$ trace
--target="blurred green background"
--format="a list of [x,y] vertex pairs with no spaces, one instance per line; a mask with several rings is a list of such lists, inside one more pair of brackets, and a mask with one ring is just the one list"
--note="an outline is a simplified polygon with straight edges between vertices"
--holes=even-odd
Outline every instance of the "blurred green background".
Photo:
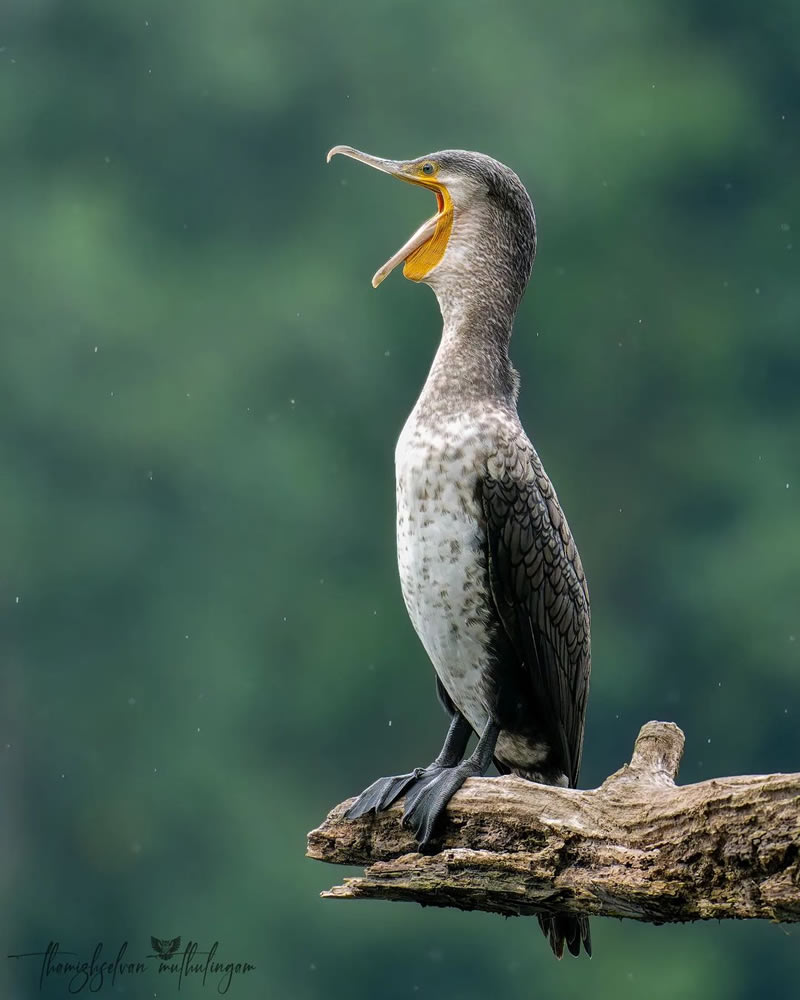
[[[149,953],[151,935],[220,943],[221,956],[258,966],[229,990],[237,998],[675,998],[797,997],[800,978],[800,931],[787,926],[730,923],[664,927],[594,920],[594,960],[554,962],[535,922],[378,903],[320,902],[318,892],[348,874],[304,859],[305,835],[338,802],[378,776],[426,763],[439,748],[446,723],[434,697],[432,671],[405,615],[395,570],[393,446],[436,349],[440,317],[431,291],[394,276],[375,293],[368,279],[432,209],[427,195],[345,160],[323,163],[335,142],[398,158],[452,146],[488,152],[515,168],[532,192],[539,220],[539,255],[511,349],[523,380],[520,413],[558,489],[581,549],[593,596],[594,664],[582,784],[593,787],[628,758],[639,726],[651,717],[677,721],[688,737],[682,781],[739,773],[800,770],[800,320],[799,243],[800,17],[796,0],[548,3],[176,1],[3,0],[0,10],[0,434],[2,549],[0,556],[2,931],[5,954],[59,945],[87,954],[97,941]],[[38,966],[2,959],[0,995],[17,1000],[39,995]],[[175,996],[172,981],[118,981],[117,994]],[[66,996],[63,981],[49,979],[42,995]],[[213,995],[189,980],[180,995]]]

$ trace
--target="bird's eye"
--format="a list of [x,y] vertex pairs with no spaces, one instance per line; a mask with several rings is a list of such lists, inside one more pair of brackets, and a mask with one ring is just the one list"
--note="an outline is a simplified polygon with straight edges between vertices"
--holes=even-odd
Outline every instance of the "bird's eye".
[[422,172],[427,175],[432,175],[434,172],[434,167],[433,163],[429,162],[425,162],[421,168]]

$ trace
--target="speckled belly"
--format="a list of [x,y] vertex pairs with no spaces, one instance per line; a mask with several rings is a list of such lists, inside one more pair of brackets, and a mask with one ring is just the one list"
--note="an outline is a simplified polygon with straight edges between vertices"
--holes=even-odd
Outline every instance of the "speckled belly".
[[478,503],[475,498],[476,466],[474,445],[452,425],[442,429],[442,434],[422,433],[410,417],[397,447],[397,551],[402,590],[410,618],[447,693],[476,731],[481,732],[488,718],[482,679],[488,662],[485,558],[480,536]]

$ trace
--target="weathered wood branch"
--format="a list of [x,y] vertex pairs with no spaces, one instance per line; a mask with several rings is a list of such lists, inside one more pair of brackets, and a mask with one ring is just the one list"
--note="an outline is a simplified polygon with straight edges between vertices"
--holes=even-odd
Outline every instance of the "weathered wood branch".
[[637,919],[656,923],[719,918],[763,918],[783,922],[800,921],[800,773],[720,778],[681,787],[674,785],[685,741],[682,731],[672,723],[650,722],[639,733],[631,760],[596,789],[583,791],[537,785],[512,776],[469,780],[450,803],[438,854],[418,854],[411,834],[401,826],[402,802],[377,817],[348,821],[342,816],[352,799],[337,806],[308,838],[308,857],[346,865],[367,865],[364,877],[350,878],[321,895],[334,898],[383,898],[517,915],[561,911]]

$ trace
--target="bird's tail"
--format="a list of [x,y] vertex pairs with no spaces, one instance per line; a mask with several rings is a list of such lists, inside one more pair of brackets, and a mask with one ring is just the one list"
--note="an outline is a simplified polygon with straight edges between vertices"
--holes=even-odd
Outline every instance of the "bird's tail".
[[587,955],[591,958],[591,938],[588,918],[584,916],[576,916],[569,914],[558,914],[551,916],[539,916],[539,924],[553,951],[559,960],[563,957],[565,942],[569,952],[574,956],[579,956],[582,944]]
[[[590,927],[588,917],[561,913],[550,916],[539,915],[538,919],[541,929],[555,955],[559,960],[563,957],[565,943],[569,952],[574,956],[579,956],[582,944],[586,954],[591,957],[592,953]],[[511,768],[503,762],[494,757],[494,764],[500,774],[515,773],[529,780],[533,780],[530,775]]]

